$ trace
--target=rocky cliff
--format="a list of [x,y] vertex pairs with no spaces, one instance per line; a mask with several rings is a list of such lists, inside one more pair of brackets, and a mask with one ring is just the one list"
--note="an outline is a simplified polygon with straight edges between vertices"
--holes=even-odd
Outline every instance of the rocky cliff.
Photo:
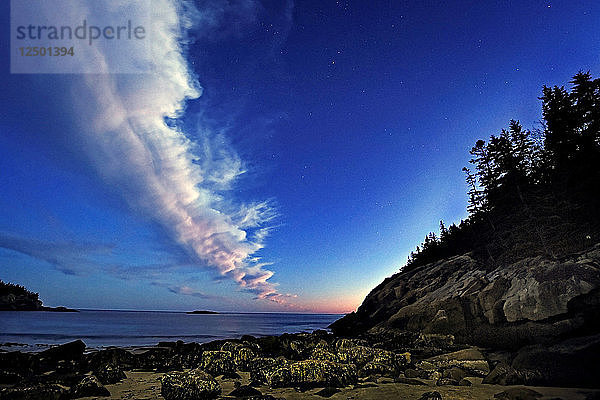
[[476,345],[483,349],[491,370],[483,383],[545,385],[578,387],[582,386],[597,387],[600,377],[596,362],[600,356],[600,252],[600,243],[586,251],[556,259],[540,257],[526,258],[509,265],[492,269],[476,261],[468,254],[447,259],[397,274],[385,280],[368,295],[358,310],[335,322],[331,327],[335,334],[343,336],[399,337],[407,332],[452,337],[457,343]]
[[336,334],[349,335],[386,330],[415,331],[429,333],[452,334],[459,342],[500,349],[515,349],[530,344],[551,344],[567,338],[600,333],[597,322],[600,315],[600,243],[585,252],[570,255],[560,259],[551,259],[542,257],[526,258],[507,266],[500,267],[492,270],[477,262],[468,254],[426,265],[407,272],[401,272],[385,280],[369,294],[357,311],[334,323],[331,327]]

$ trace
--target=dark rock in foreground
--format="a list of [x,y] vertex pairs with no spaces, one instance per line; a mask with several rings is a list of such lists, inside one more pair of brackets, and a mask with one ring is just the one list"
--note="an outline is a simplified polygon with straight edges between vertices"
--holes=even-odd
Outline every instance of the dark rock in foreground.
[[553,386],[575,387],[579,386],[588,387],[600,387],[600,370],[597,363],[600,358],[600,334],[598,335],[570,339],[551,346],[536,345],[525,347],[518,352],[512,363],[512,367],[516,370],[526,385],[546,385],[551,382]]
[[272,387],[317,387],[321,386],[338,387],[342,387],[357,383],[358,377],[356,367],[352,364],[339,364],[327,361],[308,360],[295,362],[287,366],[282,367],[274,371],[269,380]]
[[82,358],[86,346],[84,342],[80,340],[76,340],[68,343],[53,347],[39,353],[41,359],[55,362],[59,360],[78,360]]
[[429,392],[423,393],[423,395],[418,399],[421,400],[443,400],[442,396],[439,392],[435,391],[431,391],[433,392]]
[[221,394],[221,387],[208,373],[198,369],[187,372],[182,372],[168,373],[161,378],[161,393],[166,400],[187,400],[191,399],[204,400],[214,399]]
[[73,398],[87,397],[94,396],[106,397],[110,396],[110,392],[102,385],[94,375],[84,377],[77,385],[72,387],[71,392],[72,399]]
[[113,384],[121,381],[126,378],[124,371],[117,365],[109,365],[104,366],[93,372],[100,382],[105,385],[108,384]]

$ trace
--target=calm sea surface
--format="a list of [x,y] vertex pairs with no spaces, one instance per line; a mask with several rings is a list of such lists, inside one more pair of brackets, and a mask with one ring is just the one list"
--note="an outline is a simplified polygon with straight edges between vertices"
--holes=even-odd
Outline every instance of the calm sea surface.
[[[27,345],[27,349],[44,348],[36,345],[58,344],[82,338],[88,347],[125,346],[143,346],[154,345],[161,341],[207,342],[212,340],[228,338],[238,338],[245,334],[256,336],[274,335],[324,329],[342,315],[320,314],[255,313],[229,313],[209,315],[190,315],[179,312],[133,311],[109,311],[83,310],[77,313],[39,312],[0,312],[0,344],[13,342]],[[11,348],[16,350],[25,349],[20,346]]]

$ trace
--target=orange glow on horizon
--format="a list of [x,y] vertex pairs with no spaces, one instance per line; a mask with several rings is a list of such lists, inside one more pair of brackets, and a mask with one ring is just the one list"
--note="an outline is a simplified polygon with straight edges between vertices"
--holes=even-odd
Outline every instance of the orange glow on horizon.
[[347,314],[356,310],[362,302],[363,298],[357,299],[357,296],[353,296],[329,298],[313,299],[309,300],[304,304],[301,305],[309,312],[319,313],[342,314]]

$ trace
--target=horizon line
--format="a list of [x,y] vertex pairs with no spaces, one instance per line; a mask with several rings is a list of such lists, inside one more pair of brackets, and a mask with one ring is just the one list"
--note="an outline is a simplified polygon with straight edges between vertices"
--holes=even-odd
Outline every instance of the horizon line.
[[[205,310],[200,311],[208,311],[217,313],[219,314],[196,314],[199,315],[207,315],[230,314],[299,314],[326,315],[345,315],[350,313],[353,311],[340,313],[332,312],[301,312],[279,311],[227,311]],[[75,310],[86,311],[110,311],[133,312],[153,312],[176,313],[191,313],[196,310],[187,311],[177,310],[159,310],[137,309],[110,309],[88,308],[67,307]]]

